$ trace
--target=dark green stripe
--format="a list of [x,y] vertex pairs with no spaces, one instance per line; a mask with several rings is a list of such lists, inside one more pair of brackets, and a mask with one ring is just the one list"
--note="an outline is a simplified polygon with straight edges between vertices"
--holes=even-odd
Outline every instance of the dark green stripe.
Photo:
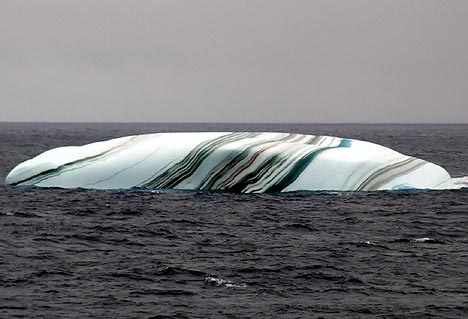
[[347,139],[342,139],[338,146],[328,147],[313,151],[301,158],[292,168],[287,175],[277,182],[268,188],[265,192],[269,193],[273,193],[280,192],[286,188],[296,180],[315,158],[322,153],[328,150],[338,148],[345,147],[347,148],[351,146],[351,140]]
[[212,189],[213,185],[215,184],[223,178],[225,178],[228,172],[244,161],[247,157],[252,155],[254,153],[254,149],[258,148],[265,144],[277,142],[284,142],[294,138],[298,134],[290,134],[278,140],[270,139],[261,141],[250,145],[242,151],[235,150],[228,155],[225,160],[213,169],[211,173],[200,183],[198,189]]
[[112,147],[112,148],[98,154],[63,164],[55,168],[44,171],[34,175],[27,178],[11,184],[13,186],[17,186],[24,183],[28,181],[35,180],[32,184],[36,184],[48,179],[52,177],[58,176],[65,172],[69,171],[69,168],[73,168],[70,170],[78,169],[72,166],[87,162],[87,164],[92,164],[88,162],[103,158],[100,158],[127,144],[134,140],[136,137],[135,135],[133,138],[123,144],[116,146]]
[[[381,186],[400,176],[418,168],[427,163],[417,158],[409,158],[405,160],[391,165],[390,165],[378,170],[370,175],[364,182],[362,182],[356,190],[361,191],[367,190],[368,191],[373,190],[377,190]],[[388,176],[385,175],[395,170],[392,175]],[[405,166],[409,166],[406,169]]]
[[143,187],[154,188],[173,188],[185,179],[191,176],[214,151],[219,147],[243,138],[254,137],[260,133],[231,133],[201,143],[194,148],[186,157],[176,164],[165,171],[149,182],[143,185]]

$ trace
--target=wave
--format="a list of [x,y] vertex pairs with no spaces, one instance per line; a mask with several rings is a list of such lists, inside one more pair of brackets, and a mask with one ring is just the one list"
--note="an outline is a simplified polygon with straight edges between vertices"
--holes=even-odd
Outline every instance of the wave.
[[454,187],[455,189],[468,188],[468,176],[461,176],[463,177],[458,177],[452,178],[452,183],[453,181]]
[[209,285],[218,287],[235,288],[243,288],[247,287],[247,285],[243,283],[234,283],[228,280],[223,279],[211,276],[207,276],[205,279],[205,283],[207,283]]

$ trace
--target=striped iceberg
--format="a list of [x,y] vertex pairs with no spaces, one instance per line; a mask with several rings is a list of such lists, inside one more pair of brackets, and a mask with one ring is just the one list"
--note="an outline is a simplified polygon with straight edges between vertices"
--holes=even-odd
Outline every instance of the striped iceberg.
[[18,165],[7,176],[6,183],[15,186],[109,189],[149,188],[156,189],[205,190],[220,190],[233,192],[252,193],[329,190],[334,191],[362,191],[416,189],[440,189],[453,188],[452,179],[445,169],[432,163],[416,158],[403,155],[386,147],[363,141],[326,136],[282,133],[234,132],[204,132],[200,133],[165,133],[129,136],[81,146],[70,146],[52,149]]

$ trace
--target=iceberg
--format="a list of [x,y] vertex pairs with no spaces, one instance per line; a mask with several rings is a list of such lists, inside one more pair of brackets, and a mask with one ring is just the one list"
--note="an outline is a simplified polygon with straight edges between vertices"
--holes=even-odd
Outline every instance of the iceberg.
[[345,138],[299,134],[263,132],[201,132],[197,133],[162,133],[128,136],[80,146],[61,147],[47,151],[16,166],[6,177],[6,184],[14,186],[107,189],[129,189],[134,188],[223,191],[246,193],[270,193],[300,191],[364,191],[418,189],[446,189],[454,187],[451,177],[444,168],[418,158],[407,156],[383,146],[368,142]]

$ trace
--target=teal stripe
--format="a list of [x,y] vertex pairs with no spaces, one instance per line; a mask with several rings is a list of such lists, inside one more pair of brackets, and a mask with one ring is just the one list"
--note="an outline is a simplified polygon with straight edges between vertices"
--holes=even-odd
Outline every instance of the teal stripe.
[[265,192],[269,193],[273,193],[280,192],[286,188],[294,182],[303,172],[317,156],[326,151],[331,149],[340,148],[350,148],[352,141],[348,139],[342,139],[338,146],[328,147],[313,151],[302,158],[296,163],[286,176],[285,176],[279,181],[268,188]]

